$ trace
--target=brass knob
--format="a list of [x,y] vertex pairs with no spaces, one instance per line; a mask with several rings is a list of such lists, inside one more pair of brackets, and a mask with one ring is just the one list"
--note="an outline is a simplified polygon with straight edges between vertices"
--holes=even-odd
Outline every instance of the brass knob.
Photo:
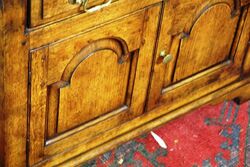
[[160,52],[160,56],[163,57],[167,56],[166,55],[166,51],[164,50]]
[[163,57],[163,62],[162,60],[163,64],[166,64],[170,62],[173,58],[174,57],[170,54],[166,54],[166,51],[164,50],[160,52],[160,56]]

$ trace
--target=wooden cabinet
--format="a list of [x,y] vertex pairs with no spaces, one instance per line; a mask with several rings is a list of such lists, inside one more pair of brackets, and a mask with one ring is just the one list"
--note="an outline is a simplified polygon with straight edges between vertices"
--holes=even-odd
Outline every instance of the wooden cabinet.
[[217,102],[222,100],[239,98],[243,102],[250,99],[250,44],[250,17],[249,0],[236,1],[232,0],[116,0],[44,0],[14,1],[2,0],[0,4],[0,82],[0,166],[75,166],[117,146],[118,145],[205,104]]

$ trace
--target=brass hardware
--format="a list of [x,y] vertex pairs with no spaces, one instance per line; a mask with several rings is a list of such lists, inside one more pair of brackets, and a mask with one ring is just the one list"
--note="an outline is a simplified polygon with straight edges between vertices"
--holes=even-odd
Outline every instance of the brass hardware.
[[165,58],[164,56],[163,63],[164,64],[165,64],[169,63],[172,59],[173,58],[172,55],[168,54],[168,56],[167,54]]
[[164,50],[160,52],[160,56],[163,57],[167,56],[166,55],[166,51]]
[[88,6],[88,1],[90,0],[85,0],[84,7],[84,11],[87,12],[94,12],[99,10],[110,5],[112,2],[112,0],[108,0],[106,3],[99,5],[93,7],[88,9],[87,4]]
[[67,1],[71,4],[84,4],[86,0],[69,0]]
[[163,64],[167,64],[168,63],[172,60],[173,56],[170,54],[166,54],[166,51],[165,50],[160,52],[160,56],[163,57]]
[[108,0],[107,2],[100,5],[95,6],[90,8],[88,8],[88,4],[89,0],[69,0],[67,1],[71,4],[81,4],[83,6],[83,10],[86,12],[94,12],[100,10],[105,7],[109,6],[112,2],[112,0]]

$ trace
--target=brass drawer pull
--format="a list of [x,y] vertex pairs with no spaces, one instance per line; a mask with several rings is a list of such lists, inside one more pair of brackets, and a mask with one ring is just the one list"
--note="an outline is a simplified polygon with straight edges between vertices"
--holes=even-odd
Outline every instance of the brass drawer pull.
[[71,4],[81,4],[85,3],[85,0],[69,0],[67,1]]
[[112,0],[108,0],[106,3],[99,5],[96,6],[88,9],[87,7],[88,3],[89,0],[86,0],[84,6],[84,11],[87,12],[94,12],[99,10],[108,6],[112,3]]
[[91,8],[88,8],[88,4],[89,0],[69,0],[69,3],[72,4],[80,4],[82,5],[85,12],[94,12],[100,10],[105,7],[109,6],[112,2],[112,0],[108,0],[108,1],[100,5],[95,6]]

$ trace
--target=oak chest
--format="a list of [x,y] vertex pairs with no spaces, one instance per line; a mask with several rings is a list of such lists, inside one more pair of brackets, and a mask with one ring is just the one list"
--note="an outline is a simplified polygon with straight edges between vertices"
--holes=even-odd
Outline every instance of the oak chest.
[[135,137],[205,104],[216,103],[226,99],[233,99],[239,103],[250,99],[250,15],[249,0],[109,0],[0,0],[0,126],[0,166],[76,166]]

